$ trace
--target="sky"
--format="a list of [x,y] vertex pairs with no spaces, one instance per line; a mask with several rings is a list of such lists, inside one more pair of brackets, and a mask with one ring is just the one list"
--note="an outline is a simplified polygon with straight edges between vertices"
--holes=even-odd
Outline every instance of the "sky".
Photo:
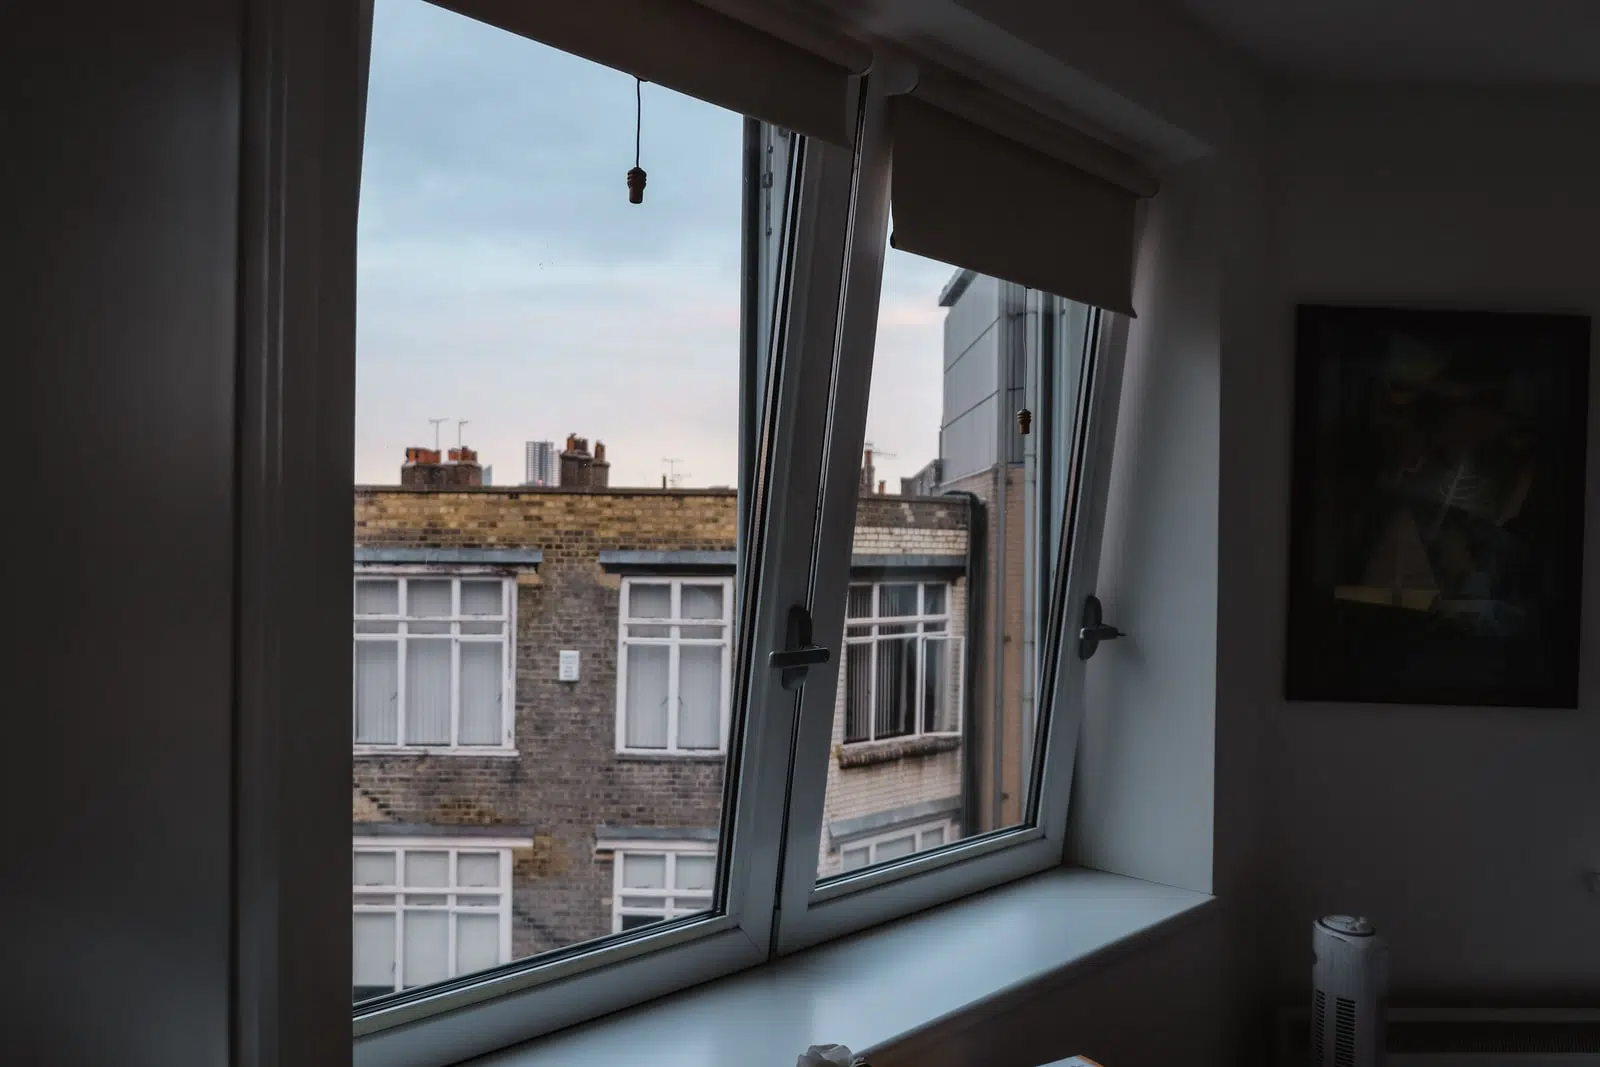
[[[643,86],[642,165],[649,177],[643,205],[628,204],[625,175],[634,162],[635,79],[417,0],[378,0],[375,11],[358,246],[356,480],[365,484],[394,484],[407,446],[434,444],[433,418],[445,418],[438,441],[474,447],[498,484],[519,484],[524,475],[523,442],[579,436],[606,442],[612,485],[660,485],[670,456],[685,486],[732,485],[736,477],[742,121],[738,115],[653,84]],[[886,267],[866,438],[880,450],[876,465],[891,489],[936,456],[940,415],[943,312],[936,299],[953,268],[891,250]]]

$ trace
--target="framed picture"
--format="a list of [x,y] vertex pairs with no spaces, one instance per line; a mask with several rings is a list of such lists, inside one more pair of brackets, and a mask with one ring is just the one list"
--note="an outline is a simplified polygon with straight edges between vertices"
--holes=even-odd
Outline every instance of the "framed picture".
[[1581,316],[1302,306],[1297,311],[1296,365],[1286,695],[1291,700],[1572,708],[1577,700],[1590,348],[1590,320]]

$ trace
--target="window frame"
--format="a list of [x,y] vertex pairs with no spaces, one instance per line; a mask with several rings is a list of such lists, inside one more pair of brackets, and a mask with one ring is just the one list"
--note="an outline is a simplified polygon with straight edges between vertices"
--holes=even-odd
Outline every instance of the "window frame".
[[[515,756],[517,587],[516,576],[495,568],[370,565],[357,564],[352,579],[352,645],[351,718],[353,739],[358,727],[356,702],[355,649],[361,642],[397,644],[396,743],[354,741],[353,752],[357,755],[431,754],[477,756]],[[449,638],[451,648],[451,743],[443,745],[411,744],[405,741],[406,714],[405,709],[407,625],[419,621],[449,623],[449,634],[433,635],[433,639]],[[460,646],[464,637],[468,643],[495,644],[492,635],[461,634],[461,623],[472,621],[498,621],[504,626],[498,641],[501,647],[501,703],[500,740],[494,744],[467,744],[460,742],[461,712]],[[448,617],[411,617],[406,614],[408,583],[419,580],[448,580],[451,584],[452,614]],[[497,616],[461,616],[461,581],[496,581],[501,585],[502,614]],[[397,581],[398,615],[356,615],[356,588],[361,581]],[[362,621],[398,624],[395,633],[355,632],[355,623]]]
[[[914,846],[911,855],[950,844],[957,840],[958,827],[955,819],[947,817],[908,823],[904,825],[843,841],[836,842],[840,856],[841,875],[848,874],[871,867],[883,862],[876,857],[876,850],[884,844],[908,836],[912,836]],[[868,861],[859,868],[845,868],[844,857],[846,852],[863,848],[868,850]],[[922,836],[935,830],[941,830],[943,837],[939,845],[927,846],[922,845]]]
[[[734,708],[756,710],[730,719],[726,780],[737,783],[734,804],[725,806],[719,837],[716,907],[711,913],[658,923],[629,933],[512,963],[490,974],[402,994],[354,1013],[355,1061],[360,1067],[429,1067],[456,1062],[770,960],[792,732],[798,707],[793,693],[783,688],[781,673],[754,659],[753,649],[783,647],[791,605],[808,601],[816,499],[820,490],[842,262],[849,231],[855,155],[849,148],[793,137],[776,277],[762,280],[777,285],[771,337],[742,349],[741,380],[759,383],[760,410],[739,443],[751,459],[739,489],[741,532],[734,589]],[[755,179],[747,169],[746,211],[754,210]],[[560,983],[561,995],[548,995],[551,983]],[[757,157],[746,150],[746,168]]]
[[[500,898],[493,912],[499,920],[497,967],[512,960],[513,888],[513,849],[532,847],[530,839],[451,836],[352,836],[351,854],[388,854],[395,857],[396,881],[390,886],[369,886],[352,882],[352,914],[386,914],[395,915],[395,978],[394,993],[409,988],[400,983],[404,972],[404,931],[405,897],[409,895],[457,896],[462,895],[487,896],[492,894]],[[451,874],[447,887],[416,887],[408,889],[404,872],[406,854],[413,852],[447,852]],[[499,885],[492,889],[473,887],[462,889],[456,881],[460,853],[496,853],[499,866]],[[457,920],[460,914],[484,914],[488,909],[464,908],[452,901],[443,906],[449,918],[448,966],[454,979]],[[397,899],[393,905],[358,904],[354,897],[388,895]]]
[[[957,657],[949,667],[959,675],[964,671],[964,635],[954,632],[952,607],[955,583],[945,580],[879,578],[865,581],[850,581],[850,589],[870,588],[872,592],[872,614],[850,617],[848,590],[844,635],[841,639],[841,671],[848,673],[851,647],[869,649],[869,735],[851,740],[849,733],[851,691],[847,684],[844,691],[845,734],[842,744],[849,747],[905,738],[961,736],[966,696],[959,685],[951,689],[955,703],[952,725],[948,729],[926,730],[926,681],[927,647],[930,640],[944,643]],[[877,668],[881,647],[891,641],[909,641],[916,649],[916,680],[912,690],[916,705],[912,712],[913,730],[906,732],[877,736]],[[881,590],[886,585],[908,585],[917,588],[917,613],[904,616],[881,615]],[[945,610],[933,614],[926,610],[927,592],[931,586],[943,590]],[[916,628],[906,634],[881,634],[880,626],[910,626]],[[870,627],[870,634],[851,635],[852,628]],[[943,624],[943,630],[926,629],[931,624]]]
[[[639,575],[623,576],[618,601],[615,750],[617,754],[667,759],[720,758],[727,753],[733,682],[734,579],[723,575]],[[717,647],[721,652],[721,668],[719,676],[718,741],[716,748],[692,748],[679,745],[679,707],[671,698],[679,686],[681,651],[683,647]],[[627,684],[630,647],[667,647],[669,651],[667,746],[657,748],[627,745]],[[717,619],[685,619],[681,614],[681,594],[683,585],[718,586],[722,591],[723,614]],[[669,586],[673,616],[665,620],[630,615],[632,587],[640,584]],[[721,638],[685,638],[677,633],[664,637],[631,637],[628,632],[631,625],[667,626],[676,631],[686,625],[716,625],[722,628]]]
[[[253,9],[245,30],[247,76],[241,136],[239,671],[237,848],[239,1045],[246,1059],[312,1061],[325,1049],[333,1019],[325,994],[349,968],[349,913],[337,894],[352,840],[328,819],[351,771],[331,697],[346,680],[350,660],[336,652],[334,589],[349,576],[349,496],[354,400],[354,241],[372,5],[323,5],[290,0]],[[798,894],[788,880],[803,864],[779,872],[779,851],[814,859],[818,850],[792,847],[813,803],[820,835],[821,794],[805,777],[751,782],[723,833],[720,915],[678,923],[577,959],[552,959],[356,1017],[355,1062],[363,1067],[428,1067],[464,1059],[739,969],[885,917],[869,890],[894,892],[887,914],[902,914],[1035,870],[1042,854],[1060,859],[1075,730],[1051,729],[1043,794],[1061,797],[1060,809],[1042,803],[1036,837],[969,841],[912,869],[887,868],[850,881],[852,909],[813,909],[814,865]],[[887,220],[887,141],[881,106],[887,92],[909,89],[915,73],[889,56],[875,60],[861,112],[856,154],[819,143],[806,146],[796,210],[806,221],[782,257],[788,275],[771,349],[788,355],[765,387],[770,400],[741,489],[759,482],[771,498],[741,550],[739,642],[774,648],[790,603],[808,603],[824,622],[837,546],[826,547],[801,580],[775,561],[796,558],[798,536],[815,545],[813,514],[823,489],[823,458],[802,447],[829,420],[833,374],[817,370],[839,334],[854,353],[875,320],[883,237]],[[816,714],[806,690],[826,689],[830,715],[835,671],[815,671],[797,701],[778,699],[774,673],[745,656],[736,661],[739,706],[762,708],[729,741],[730,771],[787,766],[793,734],[801,756],[825,749],[830,722]],[[1105,375],[1089,449],[1078,525],[1097,531],[1107,471],[1125,319],[1107,314],[1098,357]],[[860,455],[828,452],[826,487],[849,484]],[[845,412],[834,442],[864,437],[865,391],[857,413]],[[993,853],[1012,861],[968,877],[974,859]],[[1069,579],[1054,595],[1075,605],[1088,587]],[[789,839],[764,839],[756,830],[786,823]],[[1074,553],[1074,571],[1093,572],[1089,553]],[[542,987],[560,978],[561,997]],[[841,267],[860,277],[846,287]]]
[[[662,908],[664,915],[648,924],[696,915],[714,906],[715,891],[680,890],[674,885],[677,859],[683,856],[710,857],[715,860],[718,854],[716,842],[632,839],[607,841],[604,847],[612,853],[612,925],[614,934],[624,933],[623,920],[626,915],[654,914],[623,903],[623,897],[660,894],[662,899],[674,902]],[[623,885],[626,858],[630,856],[649,856],[660,855],[666,858],[665,888],[658,890],[629,889]],[[705,898],[706,907],[686,909],[676,906],[677,899],[688,896]]]
[[[1126,317],[1104,312],[1088,340],[1074,425],[1061,430],[1071,434],[1076,467],[1062,506],[1069,517],[1055,551],[1069,565],[1057,568],[1043,640],[1037,699],[1049,696],[1050,715],[1033,750],[1035,783],[1020,825],[970,837],[930,852],[838,876],[819,878],[815,858],[819,855],[841,657],[810,674],[804,687],[791,776],[785,868],[781,875],[775,953],[789,953],[1059,865],[1065,857],[1067,811],[1082,709],[1082,670],[1067,630],[1068,605],[1080,605],[1094,589],[1126,335]],[[812,608],[818,644],[842,647],[861,445],[864,439],[882,276],[889,235],[889,185],[892,145],[887,116],[888,98],[915,88],[915,66],[891,54],[875,67],[863,100],[854,226],[847,262],[834,378],[830,462],[820,508]]]

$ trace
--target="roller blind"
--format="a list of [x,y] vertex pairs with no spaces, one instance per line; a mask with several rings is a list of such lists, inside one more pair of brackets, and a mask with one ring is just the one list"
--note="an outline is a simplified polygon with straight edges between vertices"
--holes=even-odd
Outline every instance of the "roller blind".
[[865,67],[868,56],[861,46],[815,31],[793,35],[806,38],[807,47],[691,0],[437,0],[448,9],[737,112],[846,146],[854,142],[854,117],[848,106],[850,76]]
[[1063,128],[1061,142],[1081,160],[1074,163],[1035,146],[1048,139],[1030,129],[1032,144],[981,125],[913,94],[889,99],[889,122],[893,142],[892,189],[893,243],[896,248],[1099,307],[1131,315],[1135,212],[1139,197],[1154,192],[1154,182],[1115,160],[1108,150],[1092,151],[1081,134]]

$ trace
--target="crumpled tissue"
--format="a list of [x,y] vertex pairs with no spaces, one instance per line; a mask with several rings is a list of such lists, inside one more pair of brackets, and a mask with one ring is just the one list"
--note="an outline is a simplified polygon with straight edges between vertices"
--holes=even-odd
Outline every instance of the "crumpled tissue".
[[798,1057],[796,1067],[852,1067],[857,1061],[850,1049],[846,1046],[838,1044],[812,1045]]

